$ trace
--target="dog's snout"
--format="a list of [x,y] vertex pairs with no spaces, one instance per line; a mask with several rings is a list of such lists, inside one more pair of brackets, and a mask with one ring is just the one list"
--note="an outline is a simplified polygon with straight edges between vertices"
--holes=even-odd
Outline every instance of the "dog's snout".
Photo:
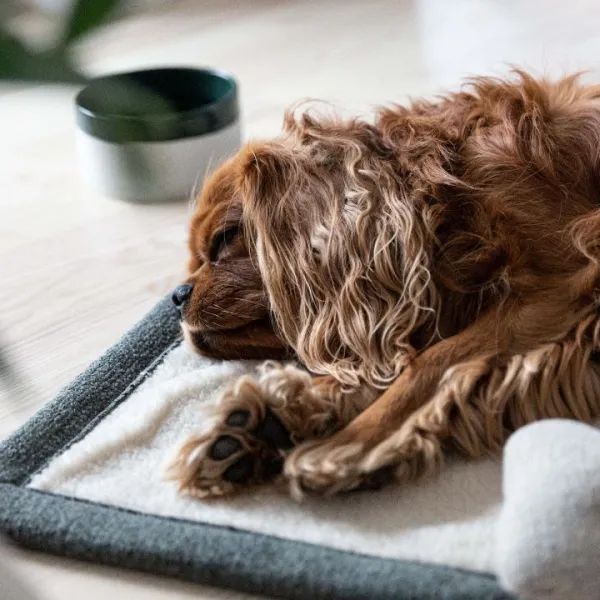
[[193,286],[189,284],[180,284],[173,292],[171,298],[173,303],[176,307],[180,308],[184,303],[190,296],[193,290]]

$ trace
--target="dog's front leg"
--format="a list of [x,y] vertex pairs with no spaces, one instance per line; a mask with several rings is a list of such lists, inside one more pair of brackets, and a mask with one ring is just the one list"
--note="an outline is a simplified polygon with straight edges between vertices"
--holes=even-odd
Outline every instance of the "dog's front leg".
[[[380,397],[346,427],[328,439],[302,444],[287,457],[284,472],[295,498],[308,494],[330,494],[362,487],[378,486],[392,479],[409,480],[433,470],[441,462],[443,442],[452,435],[451,422],[455,419],[461,420],[461,411],[468,403],[477,385],[495,369],[499,356],[507,353],[512,342],[509,325],[499,321],[496,313],[490,313],[460,333],[435,345],[422,353]],[[470,420],[462,422],[463,428],[472,428],[474,436],[484,441],[477,448],[498,446],[499,440],[486,438],[485,410],[469,413]]]
[[363,389],[356,393],[344,393],[339,383],[329,376],[313,378],[306,372],[290,365],[282,366],[276,363],[265,363],[257,379],[248,376],[240,379],[223,395],[215,411],[215,417],[205,431],[193,436],[182,446],[170,468],[170,477],[178,482],[181,491],[200,497],[226,494],[256,484],[274,480],[281,472],[285,456],[299,443],[329,436],[349,423],[375,398],[375,394]]

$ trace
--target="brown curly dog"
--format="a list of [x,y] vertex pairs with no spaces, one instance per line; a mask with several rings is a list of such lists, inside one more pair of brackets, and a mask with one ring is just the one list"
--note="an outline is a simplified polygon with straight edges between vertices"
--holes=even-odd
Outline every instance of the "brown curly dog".
[[511,431],[534,420],[558,417],[590,421],[600,416],[600,364],[594,359],[600,343],[598,312],[600,275],[600,87],[582,85],[575,76],[551,83],[519,72],[507,80],[477,78],[460,91],[437,100],[379,109],[374,123],[287,113],[280,138],[249,144],[211,176],[201,193],[191,227],[189,279],[174,292],[186,337],[200,353],[221,358],[296,358],[304,369],[267,362],[257,379],[241,378],[223,397],[213,429],[186,442],[171,470],[183,490],[199,496],[222,494],[267,481],[286,481],[295,497],[378,486],[392,480],[406,482],[434,471],[449,450],[472,458],[498,452]]

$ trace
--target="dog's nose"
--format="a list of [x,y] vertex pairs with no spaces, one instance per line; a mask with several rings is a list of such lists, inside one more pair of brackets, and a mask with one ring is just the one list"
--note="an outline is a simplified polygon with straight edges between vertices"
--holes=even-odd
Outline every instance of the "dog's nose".
[[192,292],[193,286],[189,284],[180,284],[173,292],[171,298],[174,305],[178,308],[182,306],[184,302],[188,299]]

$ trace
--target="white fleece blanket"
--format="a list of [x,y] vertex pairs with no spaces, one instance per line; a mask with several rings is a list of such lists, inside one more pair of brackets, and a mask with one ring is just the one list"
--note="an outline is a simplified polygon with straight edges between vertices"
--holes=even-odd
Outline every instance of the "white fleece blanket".
[[298,504],[283,494],[267,488],[231,499],[204,501],[178,496],[174,483],[163,481],[164,466],[175,448],[203,421],[203,407],[215,400],[232,379],[255,368],[255,363],[213,361],[196,356],[183,345],[172,350],[152,376],[83,438],[57,457],[31,481],[30,487],[143,512],[206,522],[373,555],[446,564],[482,571],[495,572],[493,531],[501,505],[501,467],[499,461],[453,462],[436,479],[405,487],[392,486],[377,492],[362,493],[325,500],[313,500]]
[[230,527],[377,556],[443,564],[496,574],[507,589],[532,600],[596,600],[600,595],[600,430],[580,423],[556,420],[531,424],[510,437],[504,453],[504,479],[500,460],[472,462],[451,461],[439,477],[410,486],[391,486],[379,491],[296,503],[283,493],[267,488],[230,499],[203,501],[177,495],[174,483],[164,481],[164,466],[180,443],[202,423],[204,411],[233,379],[256,368],[256,363],[220,362],[202,359],[181,345],[171,350],[156,371],[133,393],[104,418],[82,438],[53,459],[29,484],[33,488],[148,513]]

